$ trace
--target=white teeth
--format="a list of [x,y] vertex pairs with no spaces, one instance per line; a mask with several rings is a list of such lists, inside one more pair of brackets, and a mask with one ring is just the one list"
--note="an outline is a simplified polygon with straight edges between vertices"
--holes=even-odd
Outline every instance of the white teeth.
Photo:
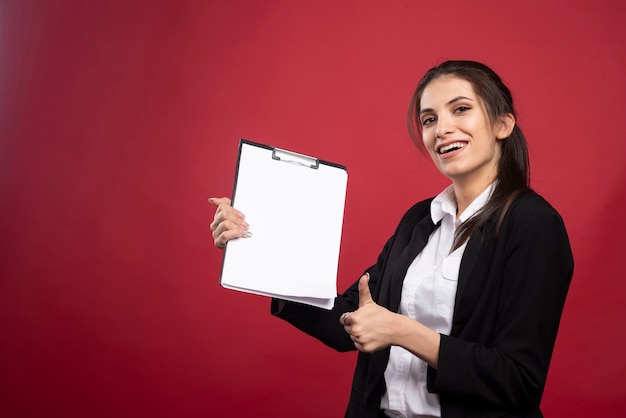
[[437,151],[441,154],[444,154],[453,150],[462,148],[467,144],[463,142],[456,142],[442,147]]

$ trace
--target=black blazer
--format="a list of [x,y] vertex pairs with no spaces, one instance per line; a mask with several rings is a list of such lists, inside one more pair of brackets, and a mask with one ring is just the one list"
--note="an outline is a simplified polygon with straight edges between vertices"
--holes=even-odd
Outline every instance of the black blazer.
[[[440,395],[442,417],[542,417],[539,408],[563,306],[573,272],[573,259],[566,231],[561,216],[542,198],[532,191],[522,196],[512,205],[504,219],[498,238],[495,237],[496,215],[470,237],[461,262],[451,331],[449,336],[442,335],[437,370],[428,368],[428,390]],[[394,312],[398,311],[404,277],[411,262],[427,243],[428,238],[437,226],[430,220],[430,199],[416,204],[404,216],[394,234],[386,244],[376,263],[369,268],[372,297],[379,304]],[[338,351],[356,350],[354,345],[338,321],[342,313],[355,310],[358,306],[358,281],[335,299],[335,306],[331,311],[288,302],[278,316]],[[346,417],[379,417],[381,398],[385,390],[384,375],[390,349],[369,354],[359,353]],[[275,300],[271,310],[276,311]]]

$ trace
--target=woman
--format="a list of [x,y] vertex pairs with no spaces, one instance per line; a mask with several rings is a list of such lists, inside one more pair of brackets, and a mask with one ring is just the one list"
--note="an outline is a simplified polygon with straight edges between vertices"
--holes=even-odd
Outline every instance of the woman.
[[[338,296],[331,311],[273,299],[271,312],[339,351],[360,350],[346,417],[542,417],[539,407],[562,310],[573,271],[573,261],[567,235],[561,217],[546,201],[530,189],[527,142],[516,122],[511,93],[490,67],[471,61],[447,61],[428,71],[418,85],[409,107],[409,130],[416,145],[429,155],[440,171],[453,183],[435,198],[419,202],[406,213],[374,265],[344,293]],[[248,227],[242,215],[225,199],[209,199],[218,208],[211,226],[216,246],[223,247],[227,240],[244,236]]]

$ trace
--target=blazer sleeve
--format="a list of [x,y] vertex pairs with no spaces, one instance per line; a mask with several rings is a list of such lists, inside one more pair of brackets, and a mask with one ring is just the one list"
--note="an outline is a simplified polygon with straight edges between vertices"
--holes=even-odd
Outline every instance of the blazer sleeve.
[[494,252],[489,274],[497,274],[500,287],[491,303],[495,304],[494,317],[484,321],[483,329],[486,325],[492,329],[479,331],[483,337],[475,339],[466,335],[458,338],[442,335],[437,370],[429,369],[428,389],[433,392],[483,402],[507,409],[521,409],[539,406],[566,296],[573,272],[573,260],[567,235],[561,216],[537,195],[531,194],[535,198],[523,199],[523,203],[512,206],[503,224]]

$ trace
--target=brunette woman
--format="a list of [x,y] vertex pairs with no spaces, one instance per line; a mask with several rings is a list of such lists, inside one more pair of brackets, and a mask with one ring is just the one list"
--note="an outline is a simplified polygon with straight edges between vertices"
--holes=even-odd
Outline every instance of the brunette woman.
[[[565,227],[559,214],[529,187],[529,166],[526,140],[516,121],[511,93],[496,73],[483,64],[471,61],[447,61],[428,71],[418,85],[409,107],[409,130],[416,145],[431,158],[442,174],[449,178],[452,184],[437,196],[417,203],[405,214],[374,265],[366,269],[361,278],[337,298],[331,311],[279,300],[272,300],[272,313],[339,351],[360,350],[346,417],[541,417],[540,405],[558,327],[573,270],[573,260]],[[222,248],[228,240],[244,236],[248,227],[241,213],[230,206],[229,199],[209,199],[217,208],[211,228],[216,246]]]

